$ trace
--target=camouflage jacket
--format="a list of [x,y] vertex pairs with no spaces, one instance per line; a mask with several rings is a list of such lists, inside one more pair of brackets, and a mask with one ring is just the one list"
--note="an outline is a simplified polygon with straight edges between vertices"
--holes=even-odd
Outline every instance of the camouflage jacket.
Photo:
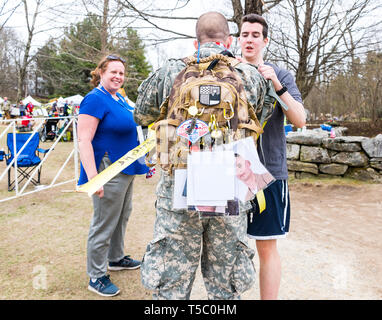
[[[145,126],[149,125],[157,119],[160,113],[160,106],[165,99],[169,95],[176,77],[179,73],[186,65],[182,59],[169,59],[164,66],[155,72],[140,85],[134,113],[134,119],[136,123]],[[272,82],[264,79],[253,65],[243,63],[239,63],[234,67],[242,80],[247,95],[247,99],[254,108],[261,125],[269,118],[273,111],[273,104],[275,99],[267,94],[274,89]],[[206,43],[200,46],[200,59],[208,56],[219,53],[223,51],[222,47],[214,43]]]
[[4,101],[2,104],[2,110],[5,111],[10,111],[10,105],[9,101]]

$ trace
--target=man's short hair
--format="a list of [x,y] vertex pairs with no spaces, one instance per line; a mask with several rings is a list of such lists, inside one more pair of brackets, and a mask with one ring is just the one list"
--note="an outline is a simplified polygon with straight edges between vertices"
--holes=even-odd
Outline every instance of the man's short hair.
[[239,26],[242,26],[244,22],[254,23],[258,23],[262,25],[263,26],[263,30],[262,35],[263,33],[263,37],[265,40],[268,36],[268,25],[265,19],[261,16],[257,14],[253,13],[245,15],[244,15],[241,20],[241,25]]
[[225,41],[230,34],[229,29],[228,23],[225,17],[221,13],[215,12],[208,12],[201,15],[198,20],[196,24],[196,35],[198,42],[202,43],[209,41]]

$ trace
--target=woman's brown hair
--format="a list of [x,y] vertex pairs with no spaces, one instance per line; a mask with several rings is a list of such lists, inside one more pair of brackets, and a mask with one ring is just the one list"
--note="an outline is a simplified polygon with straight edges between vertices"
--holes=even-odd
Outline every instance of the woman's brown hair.
[[123,63],[125,66],[126,60],[119,56],[117,55],[111,54],[106,56],[99,62],[97,66],[91,73],[92,78],[90,82],[95,88],[100,82],[100,74],[106,70],[108,65],[110,61],[119,61]]

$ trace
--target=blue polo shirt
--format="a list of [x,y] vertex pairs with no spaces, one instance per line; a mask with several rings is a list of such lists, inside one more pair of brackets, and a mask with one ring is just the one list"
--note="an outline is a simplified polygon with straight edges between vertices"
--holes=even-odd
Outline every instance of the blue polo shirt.
[[[129,106],[123,97],[118,92],[119,101],[116,101],[108,92],[102,89],[95,88],[85,96],[80,105],[80,109],[79,114],[86,114],[97,118],[100,120],[92,142],[95,157],[96,167],[98,168],[106,151],[112,163],[113,163],[128,152],[139,145],[137,134],[136,124],[133,118],[133,108]],[[130,175],[143,174],[148,172],[148,168],[140,158],[122,171],[122,173]],[[81,171],[78,185],[86,183],[88,179],[81,162]]]

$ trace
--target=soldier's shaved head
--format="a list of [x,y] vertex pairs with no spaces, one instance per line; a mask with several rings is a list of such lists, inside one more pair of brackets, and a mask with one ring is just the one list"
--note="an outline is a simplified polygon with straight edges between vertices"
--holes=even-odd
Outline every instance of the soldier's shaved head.
[[196,36],[199,43],[203,43],[213,41],[226,41],[229,36],[229,28],[228,23],[225,17],[221,14],[217,12],[208,12],[201,15],[198,20],[196,26]]

